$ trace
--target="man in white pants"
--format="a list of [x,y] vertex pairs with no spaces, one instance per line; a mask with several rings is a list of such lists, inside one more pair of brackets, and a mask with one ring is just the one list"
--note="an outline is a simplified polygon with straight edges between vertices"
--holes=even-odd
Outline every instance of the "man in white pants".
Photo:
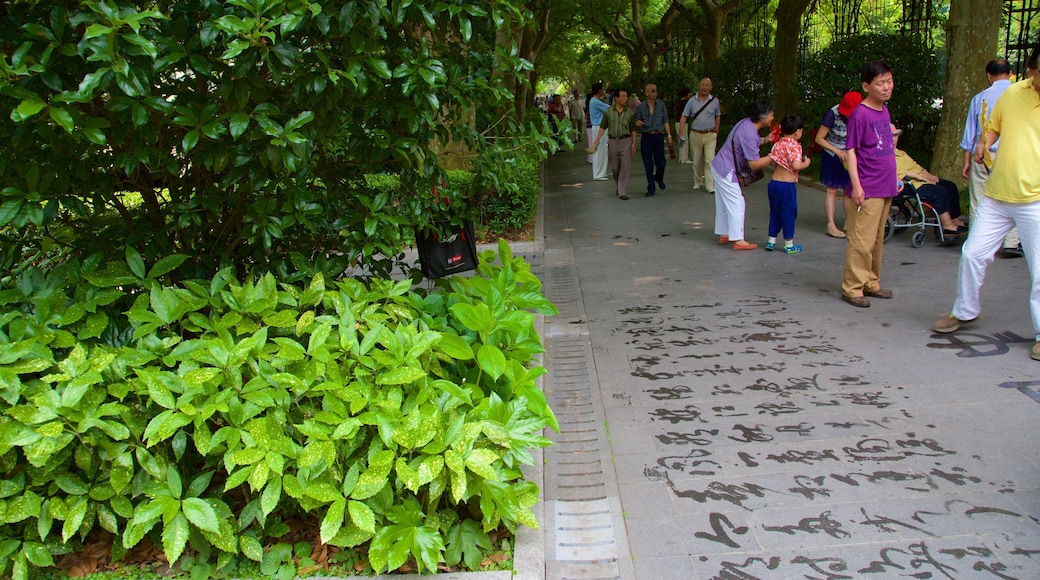
[[1030,309],[1036,341],[1031,351],[1031,359],[1040,360],[1040,170],[1040,116],[1036,112],[1040,107],[1040,74],[1037,70],[1040,47],[1039,40],[1032,51],[1027,64],[1029,79],[1010,86],[995,105],[986,128],[985,138],[975,147],[974,162],[980,163],[996,139],[1001,137],[1001,147],[972,221],[970,234],[963,247],[958,274],[957,294],[951,314],[935,322],[931,330],[941,333],[953,332],[976,319],[981,311],[979,296],[988,265],[993,261],[995,253],[1012,227],[1018,228],[1031,280]]
[[592,153],[593,169],[593,180],[602,181],[610,180],[608,172],[608,157],[607,136],[605,131],[598,142],[594,142],[595,136],[598,132],[604,113],[610,108],[606,101],[604,87],[602,82],[595,82],[591,88],[592,97],[589,103],[589,116],[591,125],[589,137],[589,143],[590,149],[595,148],[595,152]]
[[[990,86],[973,97],[971,101],[966,119],[961,145],[964,155],[962,174],[969,184],[970,216],[973,220],[979,202],[983,195],[999,142],[995,143],[981,162],[972,162],[976,147],[985,138],[985,126],[996,103],[1004,92],[1012,84],[1009,78],[1012,69],[1005,59],[996,59],[987,64],[986,73]],[[1005,238],[1002,253],[1003,257],[1022,257],[1022,252],[1017,229],[1013,228]]]

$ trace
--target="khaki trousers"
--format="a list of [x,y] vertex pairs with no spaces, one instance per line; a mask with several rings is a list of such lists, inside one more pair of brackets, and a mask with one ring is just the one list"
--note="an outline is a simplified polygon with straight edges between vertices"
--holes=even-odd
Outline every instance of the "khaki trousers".
[[[989,178],[989,174],[986,170],[984,164],[977,163],[972,159],[969,174],[969,190],[970,212],[970,220],[973,224],[975,220],[977,209],[980,201],[984,196],[985,186]],[[1013,227],[1006,236],[1003,243],[1003,248],[1017,248],[1020,244],[1019,232],[1017,227]]]
[[869,198],[864,200],[863,205],[858,208],[852,202],[850,197],[845,197],[847,243],[842,285],[842,295],[848,297],[862,297],[865,291],[875,291],[881,288],[880,281],[880,273],[882,262],[885,227],[891,204],[891,198]]
[[715,185],[711,172],[707,170],[715,156],[718,133],[703,133],[690,131],[688,141],[695,179],[694,188],[702,186],[708,191],[715,191]]
[[632,137],[622,139],[608,139],[608,160],[612,174],[617,186],[617,196],[627,195],[628,182],[630,171],[632,156]]

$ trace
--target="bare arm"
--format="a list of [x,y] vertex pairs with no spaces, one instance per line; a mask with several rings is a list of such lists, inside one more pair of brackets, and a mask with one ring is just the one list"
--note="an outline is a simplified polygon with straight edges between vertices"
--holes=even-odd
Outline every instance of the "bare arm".
[[753,170],[764,169],[772,164],[772,159],[767,155],[755,160],[748,160],[748,166]]
[[846,159],[848,166],[848,171],[850,178],[850,182],[852,186],[852,192],[850,197],[853,203],[857,206],[862,206],[865,197],[865,193],[862,187],[858,173],[858,169],[855,149],[846,149]]
[[984,139],[981,139],[976,147],[974,158],[977,163],[983,163],[985,151],[989,150],[999,137],[999,134],[993,131],[987,131]]

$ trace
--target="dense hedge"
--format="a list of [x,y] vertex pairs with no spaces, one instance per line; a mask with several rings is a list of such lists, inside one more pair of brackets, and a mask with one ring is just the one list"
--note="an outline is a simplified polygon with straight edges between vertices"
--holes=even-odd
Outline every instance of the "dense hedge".
[[304,283],[279,283],[272,274],[238,281],[227,268],[212,278],[165,285],[157,281],[187,258],[173,255],[148,268],[132,249],[125,263],[91,259],[50,269],[30,268],[2,282],[0,305],[0,572],[24,579],[30,566],[52,566],[54,556],[75,550],[103,530],[118,537],[112,551],[118,557],[149,536],[173,565],[191,551],[203,578],[243,557],[292,574],[293,547],[279,542],[291,517],[313,521],[322,542],[335,546],[368,544],[367,559],[376,571],[394,570],[411,559],[419,570],[435,569],[439,562],[476,568],[491,529],[538,524],[528,508],[537,500],[537,486],[523,480],[519,466],[532,461],[529,449],[548,445],[541,429],[558,425],[535,381],[545,370],[531,363],[542,349],[531,311],[555,313],[528,265],[500,244],[498,265],[487,251],[476,277],[441,280],[432,291],[411,290],[411,281],[328,282],[319,274]]
[[[894,123],[905,130],[900,145],[907,149],[928,150],[932,148],[939,119],[939,109],[935,106],[942,95],[941,67],[936,52],[919,39],[894,35],[867,34],[835,42],[825,49],[799,63],[799,111],[776,111],[777,115],[798,114],[805,120],[807,128],[817,127],[825,111],[836,104],[847,90],[861,90],[861,69],[867,61],[882,58],[894,69],[895,89],[889,107]],[[704,72],[714,80],[715,91],[723,108],[723,126],[728,127],[747,115],[748,108],[755,99],[772,99],[771,73],[772,48],[743,48],[729,51],[712,67]]]

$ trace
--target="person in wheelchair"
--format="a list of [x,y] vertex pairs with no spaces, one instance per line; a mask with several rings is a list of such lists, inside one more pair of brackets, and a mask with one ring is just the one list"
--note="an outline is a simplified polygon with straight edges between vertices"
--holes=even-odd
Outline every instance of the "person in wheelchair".
[[967,224],[961,216],[959,191],[956,184],[948,180],[942,179],[932,174],[915,161],[905,152],[898,148],[899,138],[902,131],[893,127],[897,173],[899,178],[913,186],[922,202],[927,203],[933,207],[938,214],[944,236],[956,236],[965,234],[967,230]]

